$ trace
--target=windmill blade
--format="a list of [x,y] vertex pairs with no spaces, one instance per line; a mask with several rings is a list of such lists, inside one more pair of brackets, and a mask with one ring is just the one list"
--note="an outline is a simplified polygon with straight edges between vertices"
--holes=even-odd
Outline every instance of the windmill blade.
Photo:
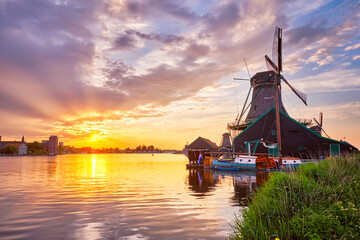
[[278,72],[277,67],[275,63],[266,55],[265,56],[265,60],[268,70],[272,70],[276,72],[277,74]]
[[287,80],[282,76],[281,77],[281,78],[290,88],[304,103],[306,106],[307,104],[307,95],[298,90],[291,86]]
[[247,63],[245,59],[244,57],[244,59],[245,65],[250,79],[251,77],[247,64]]
[[[297,96],[303,101],[306,106],[307,104],[307,95],[298,90],[291,86],[287,80],[281,75],[281,79],[283,79],[283,80]],[[267,66],[269,70],[273,70],[278,73],[277,68],[277,67],[271,59],[266,55],[265,54],[265,59]]]
[[315,118],[313,118],[316,123],[317,123],[320,128],[329,139],[330,137],[325,131],[322,127],[322,123],[321,125]]
[[324,113],[320,112],[319,117],[320,123],[320,127],[322,127],[323,121],[323,114]]
[[237,80],[250,81],[250,79],[237,78],[233,78],[233,80]]
[[273,41],[272,52],[272,60],[278,63],[276,65],[280,73],[282,70],[282,29],[278,27],[275,28],[275,29]]

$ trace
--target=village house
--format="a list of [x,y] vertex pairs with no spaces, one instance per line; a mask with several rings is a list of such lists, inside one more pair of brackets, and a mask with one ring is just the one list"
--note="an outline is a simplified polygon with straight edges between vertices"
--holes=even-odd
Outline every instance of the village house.
[[27,153],[27,144],[24,139],[24,136],[23,136],[21,141],[2,141],[1,136],[0,137],[0,149],[4,148],[8,146],[13,146],[17,148],[18,148],[18,155],[26,155]]

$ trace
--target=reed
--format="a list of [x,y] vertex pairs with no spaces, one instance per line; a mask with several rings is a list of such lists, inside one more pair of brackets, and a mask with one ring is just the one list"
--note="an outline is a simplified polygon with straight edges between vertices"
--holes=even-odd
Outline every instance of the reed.
[[272,174],[268,182],[256,193],[248,209],[242,212],[242,218],[236,219],[233,228],[234,232],[230,239],[344,239],[360,239],[360,155],[355,155],[345,158],[339,158],[327,159],[317,163],[310,163],[302,165],[296,172],[287,173],[285,172],[276,172]]

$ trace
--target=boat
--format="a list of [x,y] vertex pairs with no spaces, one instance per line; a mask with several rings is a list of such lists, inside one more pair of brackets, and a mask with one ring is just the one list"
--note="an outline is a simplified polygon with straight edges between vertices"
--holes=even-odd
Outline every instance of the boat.
[[267,157],[261,158],[265,156],[256,156],[238,155],[232,162],[226,161],[222,161],[214,158],[212,159],[210,168],[213,169],[227,171],[253,170],[291,170],[295,169],[304,163],[300,158],[285,157],[280,160],[279,158],[271,158]]
[[[269,157],[265,155],[254,155],[255,148],[251,154],[250,147],[250,141],[248,144],[248,149],[249,153],[247,155],[241,154],[235,155],[235,158],[232,160],[222,160],[222,158],[211,158],[208,162],[204,162],[212,169],[228,171],[251,170],[290,170],[295,169],[304,163],[300,158],[292,157]],[[262,143],[260,138],[257,142]],[[269,147],[273,147],[272,145],[268,145],[264,144]],[[255,146],[257,147],[257,143]]]

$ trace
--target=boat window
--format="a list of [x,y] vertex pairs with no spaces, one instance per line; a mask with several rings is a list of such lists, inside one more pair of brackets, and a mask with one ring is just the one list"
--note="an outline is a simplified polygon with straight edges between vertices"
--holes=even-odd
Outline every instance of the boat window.
[[286,161],[283,162],[286,163]]
[[295,163],[296,163],[295,159],[294,162]]
[[252,161],[250,160],[249,158],[248,162]]
[[240,159],[240,162],[242,162],[242,159]]

